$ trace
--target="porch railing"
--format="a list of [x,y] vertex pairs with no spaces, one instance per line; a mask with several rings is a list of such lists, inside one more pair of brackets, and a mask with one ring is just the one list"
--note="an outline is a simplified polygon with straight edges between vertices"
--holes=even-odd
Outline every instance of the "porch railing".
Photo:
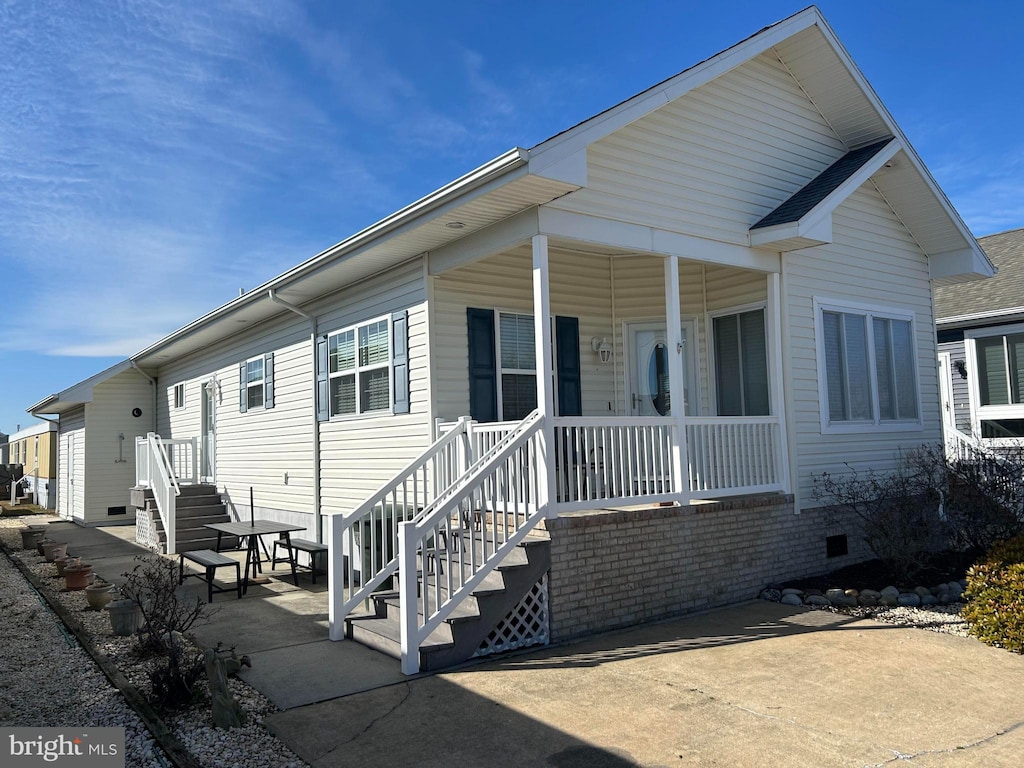
[[690,491],[695,498],[713,498],[719,496],[784,490],[784,480],[782,473],[784,447],[781,443],[781,433],[778,417],[688,417],[686,423]]
[[555,448],[555,481],[557,509],[567,511],[594,507],[595,502],[630,502],[667,500],[673,497],[674,481],[671,462],[673,419],[665,417],[644,417],[607,419],[598,417],[561,417],[554,420]]
[[197,456],[195,439],[163,439],[157,434],[150,432],[144,437],[136,437],[135,455],[136,459],[136,486],[151,488],[166,536],[166,553],[171,554],[176,552],[176,498],[181,494],[180,483],[193,483],[197,481]]

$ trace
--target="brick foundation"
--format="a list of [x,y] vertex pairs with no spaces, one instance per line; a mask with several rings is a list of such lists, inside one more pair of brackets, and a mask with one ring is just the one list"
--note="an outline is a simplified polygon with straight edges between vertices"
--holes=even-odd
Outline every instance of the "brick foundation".
[[549,578],[550,633],[552,641],[563,641],[589,634],[660,619],[755,598],[768,583],[825,572],[869,557],[850,530],[848,555],[827,559],[825,536],[843,532],[833,523],[827,525],[824,510],[817,509],[795,514],[792,496],[763,496],[681,507],[660,507],[625,510],[598,510],[571,514],[544,521],[551,538],[551,566]]

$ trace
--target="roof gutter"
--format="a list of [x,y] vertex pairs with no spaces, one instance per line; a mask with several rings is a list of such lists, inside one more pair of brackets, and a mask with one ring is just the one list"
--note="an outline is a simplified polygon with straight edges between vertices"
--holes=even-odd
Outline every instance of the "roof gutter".
[[317,543],[323,543],[324,538],[322,521],[321,498],[320,443],[320,434],[317,401],[318,396],[316,371],[317,357],[317,338],[318,330],[316,317],[278,296],[274,288],[270,288],[267,292],[268,298],[288,310],[308,320],[311,326],[311,340],[312,388],[312,407],[311,414],[312,418],[313,474],[313,504],[315,537]]
[[516,147],[348,238],[325,250],[310,259],[175,331],[134,355],[132,360],[142,358],[212,322],[241,308],[265,299],[270,291],[279,290],[292,281],[319,268],[325,263],[341,257],[469,192],[482,185],[528,164],[529,154],[527,150]]

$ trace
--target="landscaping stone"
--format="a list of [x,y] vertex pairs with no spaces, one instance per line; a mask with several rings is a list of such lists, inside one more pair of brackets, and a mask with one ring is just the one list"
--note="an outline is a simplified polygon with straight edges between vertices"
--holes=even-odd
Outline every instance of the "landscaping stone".
[[828,606],[829,604],[828,600],[823,595],[817,594],[819,595],[808,595],[805,599],[805,604],[810,606],[821,607]]
[[767,588],[760,593],[759,598],[765,600],[776,602],[780,602],[782,596],[779,590],[774,588]]
[[921,606],[937,605],[940,601],[933,595],[929,594],[921,597]]
[[913,590],[918,596],[922,597],[929,596],[932,594],[930,589],[922,586],[918,586]]
[[898,597],[897,602],[899,606],[908,607],[917,607],[921,605],[921,596],[916,593],[913,592],[909,593],[901,593]]
[[887,586],[881,590],[880,597],[884,600],[888,600],[890,599],[895,601],[899,596],[900,592],[896,587],[892,586]]
[[781,591],[781,595],[784,596],[792,594],[802,597],[805,593],[801,590],[793,588],[786,588]]
[[800,606],[804,604],[799,594],[790,593],[782,595],[780,602],[787,605]]

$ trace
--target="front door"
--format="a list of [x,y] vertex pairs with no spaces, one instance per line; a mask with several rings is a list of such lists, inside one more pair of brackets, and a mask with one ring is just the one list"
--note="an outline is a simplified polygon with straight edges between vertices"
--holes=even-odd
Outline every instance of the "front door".
[[206,482],[215,482],[215,462],[216,398],[215,385],[207,383],[202,386],[201,451],[201,481]]
[[[670,416],[672,407],[672,395],[669,390],[668,353],[667,334],[663,323],[636,323],[627,325],[627,338],[630,347],[627,388],[627,411],[633,416]],[[684,388],[683,399],[686,415],[696,415],[698,402],[695,371],[697,366],[695,353],[696,323],[691,319],[683,321],[681,328]]]

